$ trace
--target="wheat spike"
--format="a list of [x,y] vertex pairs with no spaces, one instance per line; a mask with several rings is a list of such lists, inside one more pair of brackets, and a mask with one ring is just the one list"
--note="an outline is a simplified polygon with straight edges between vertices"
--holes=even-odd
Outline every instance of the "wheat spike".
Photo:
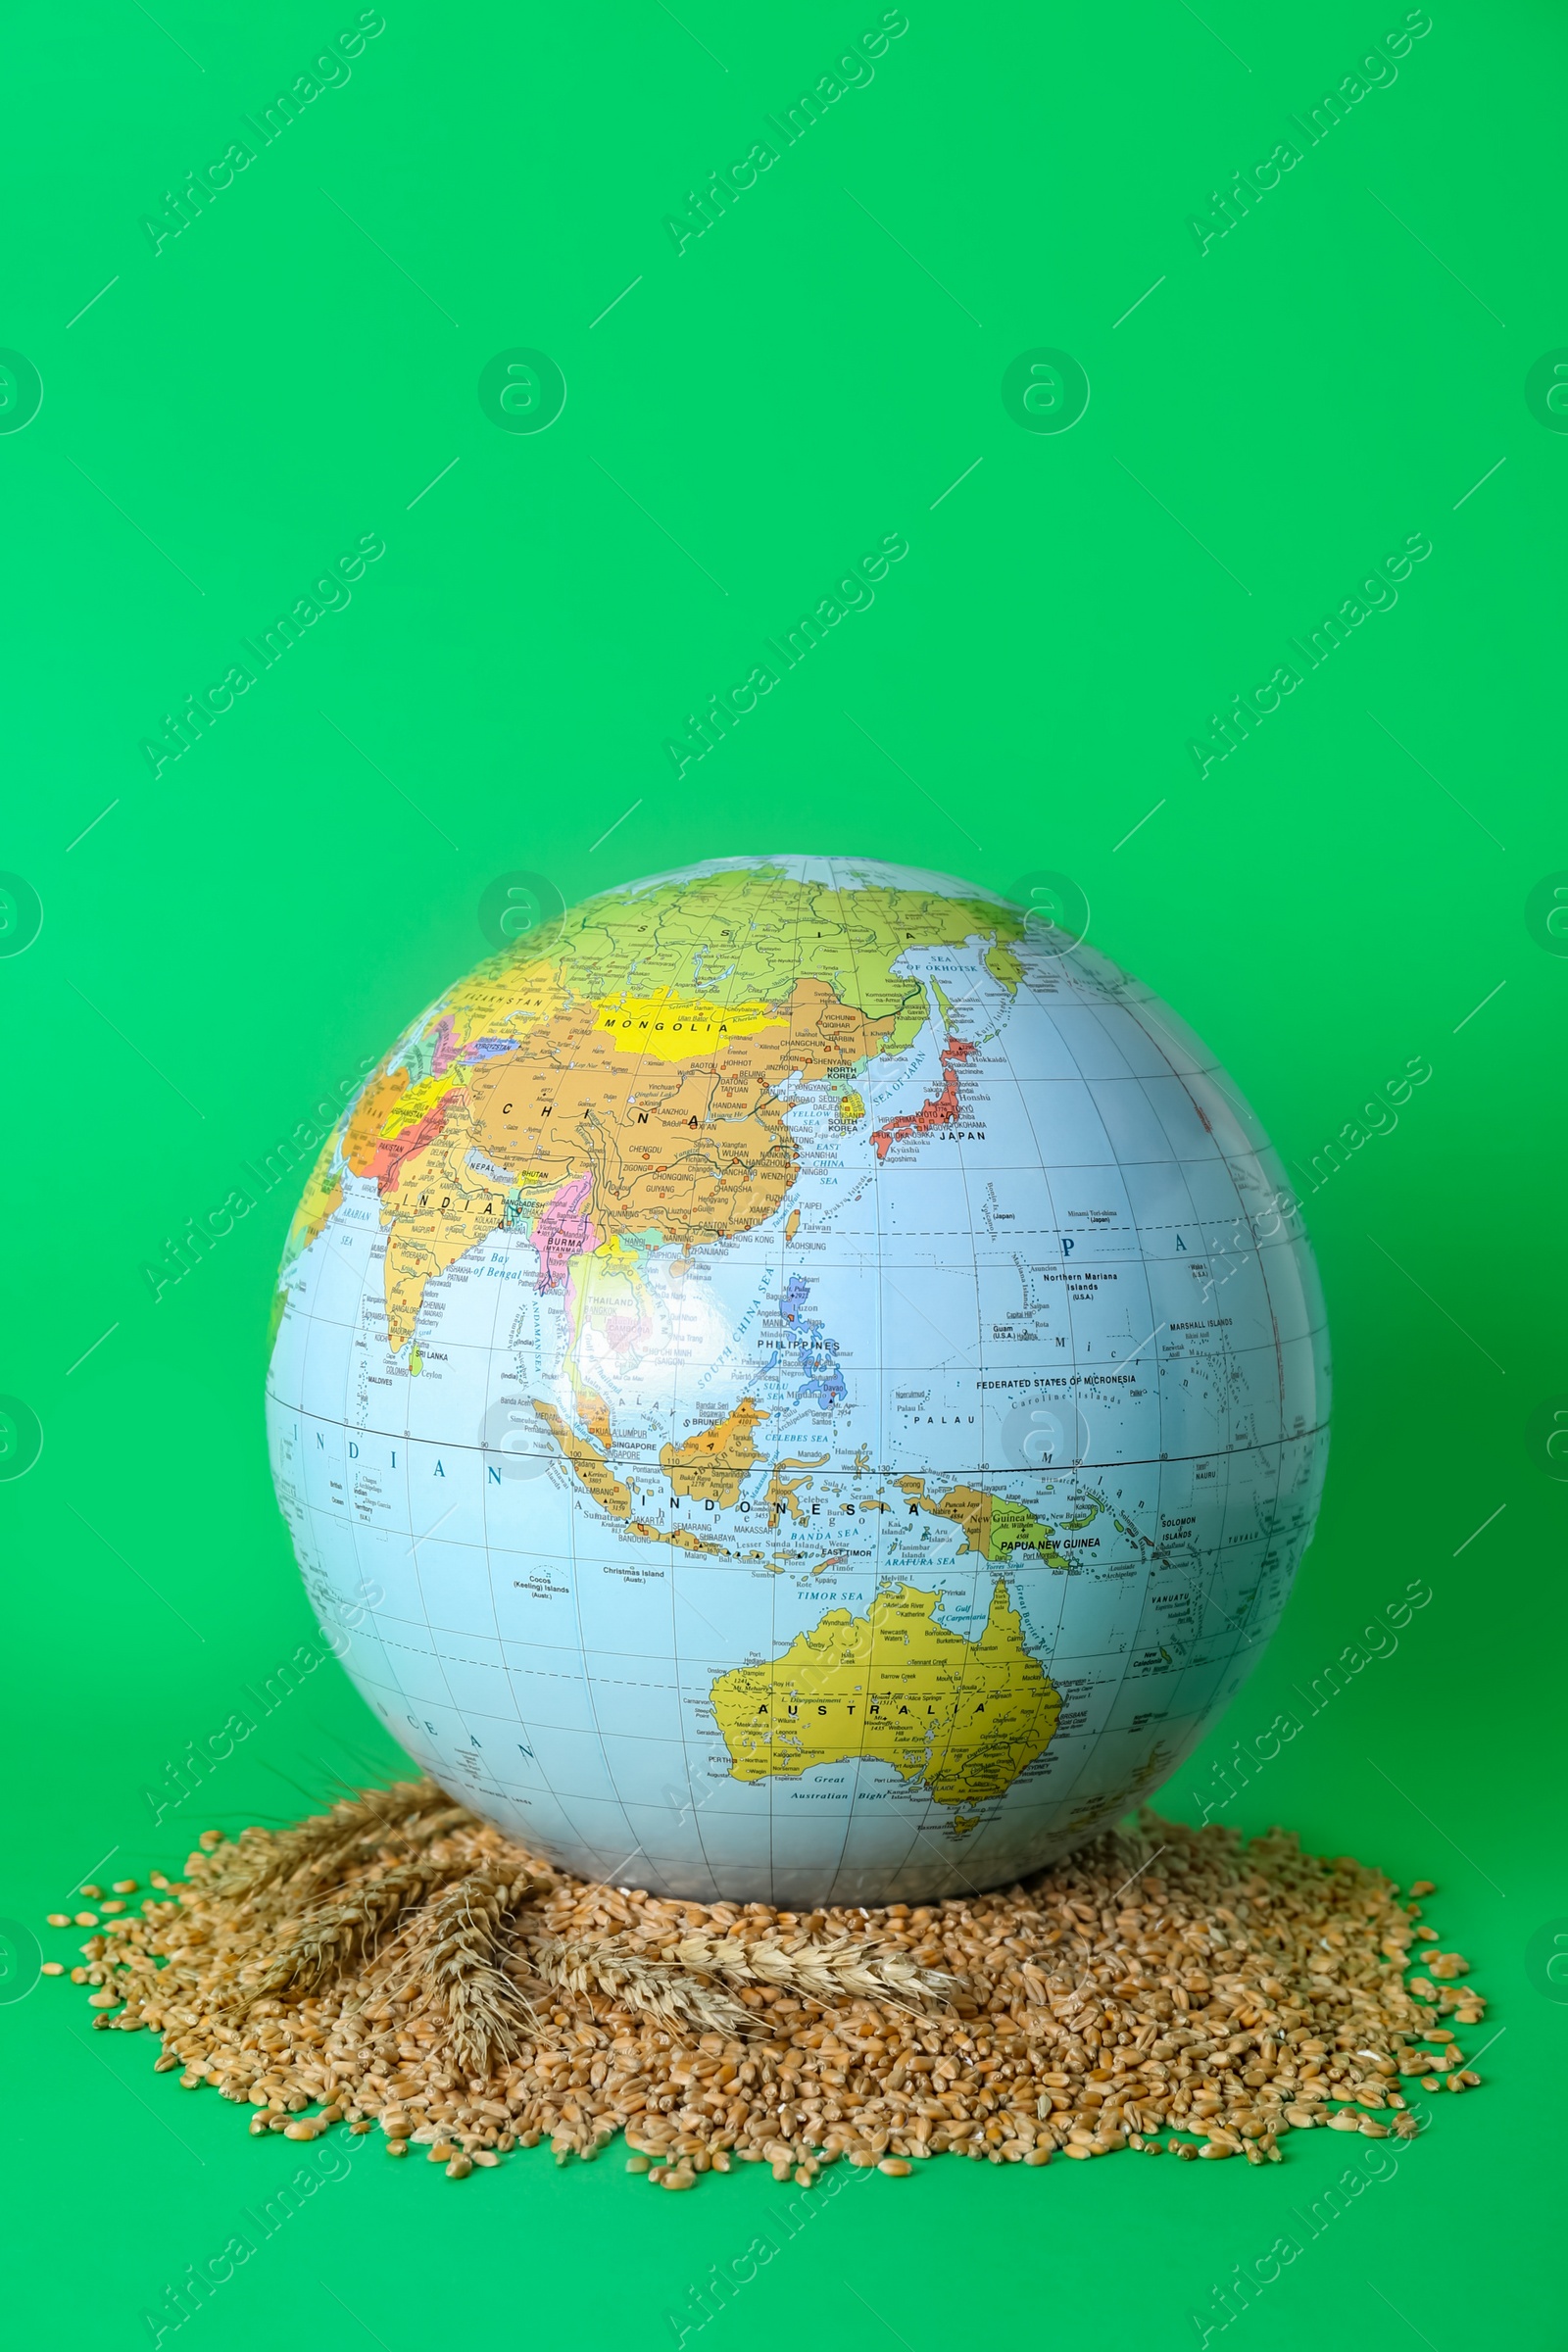
[[452,1802],[432,1781],[403,1783],[336,1803],[327,1813],[311,1817],[283,1835],[249,1828],[232,1845],[218,1849],[202,1875],[203,1886],[230,1898],[255,1897],[303,1878],[318,1882],[339,1878],[385,1843],[413,1849],[457,1827],[473,1824],[473,1816]]
[[408,1909],[420,1903],[434,1887],[451,1877],[453,1868],[423,1856],[386,1869],[359,1883],[340,1897],[318,1905],[284,1926],[281,1945],[272,1951],[259,1973],[243,1984],[243,1998],[249,2003],[286,1991],[300,1993],[335,1977],[348,1974],[354,1962],[373,1952],[386,1933]]
[[957,1979],[892,1954],[868,1941],[818,1942],[804,1938],[785,1944],[764,1940],[753,1942],[692,1935],[665,1948],[667,1955],[684,1968],[739,1984],[796,1992],[824,2005],[858,1997],[911,2009],[946,2006],[958,1988]]
[[407,1922],[385,1966],[384,1990],[394,1995],[416,1988],[434,1999],[447,2020],[453,2053],[466,2076],[488,2075],[495,2065],[516,2057],[526,2027],[537,2024],[531,2005],[514,1979],[499,1966],[504,1927],[515,1911],[531,1897],[549,1889],[556,1882],[533,1872],[480,1867],[447,1883]]
[[712,1985],[702,1983],[681,1967],[654,1960],[621,1937],[567,1937],[540,1936],[528,1938],[527,1957],[543,1981],[576,1994],[598,1991],[632,2009],[733,2036],[755,2034],[759,2022],[749,2010]]
[[707,2031],[752,2034],[766,2022],[707,1980],[795,1992],[827,2007],[858,1997],[910,2010],[947,2005],[958,1988],[956,1979],[854,1940],[751,1943],[693,1935],[667,1945],[656,1956],[624,1937],[528,1937],[528,1955],[543,1979],[576,1992],[596,1988],[637,2009],[700,2024]]

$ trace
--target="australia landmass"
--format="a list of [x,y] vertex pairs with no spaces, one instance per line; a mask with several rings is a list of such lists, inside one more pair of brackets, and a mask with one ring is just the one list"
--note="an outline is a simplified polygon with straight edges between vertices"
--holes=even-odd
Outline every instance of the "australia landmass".
[[906,1780],[924,1782],[938,1803],[969,1807],[1001,1796],[1049,1744],[1060,1714],[1061,1695],[1024,1643],[1020,1619],[999,1578],[982,1634],[971,1642],[937,1621],[940,1593],[903,1585],[879,1592],[862,1617],[842,1609],[828,1612],[774,1661],[740,1667],[714,1679],[710,1698],[736,1780],[795,1779],[817,1765],[859,1759],[889,1764]]

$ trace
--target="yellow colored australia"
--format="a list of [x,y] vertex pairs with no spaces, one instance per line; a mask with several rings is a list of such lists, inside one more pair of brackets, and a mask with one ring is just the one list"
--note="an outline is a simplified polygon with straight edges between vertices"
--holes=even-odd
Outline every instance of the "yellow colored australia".
[[940,1593],[900,1585],[877,1593],[863,1617],[843,1609],[828,1612],[775,1661],[737,1668],[715,1679],[710,1697],[736,1779],[795,1778],[818,1765],[861,1758],[890,1765],[908,1781],[924,1781],[937,1802],[965,1807],[1001,1796],[1051,1742],[1060,1711],[1061,1695],[1023,1642],[1020,1617],[998,1580],[983,1632],[972,1642],[937,1622]]

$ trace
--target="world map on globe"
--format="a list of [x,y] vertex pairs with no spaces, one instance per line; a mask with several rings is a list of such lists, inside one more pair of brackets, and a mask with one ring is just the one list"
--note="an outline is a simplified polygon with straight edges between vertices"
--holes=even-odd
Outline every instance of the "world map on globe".
[[1276,1624],[1314,1522],[1326,1458],[1329,1370],[1322,1298],[1295,1198],[1254,1117],[1208,1052],[1148,988],[1053,921],[957,879],[865,860],[787,856],[718,860],[606,891],[488,959],[416,1020],[353,1100],[309,1179],[281,1264],[267,1392],[272,1473],[310,1594],[358,1686],[400,1744],[448,1789],[528,1847],[582,1875],[687,1898],[794,1904],[927,1900],[1009,1881],[1061,1855],[1154,1790],[1234,1693]]

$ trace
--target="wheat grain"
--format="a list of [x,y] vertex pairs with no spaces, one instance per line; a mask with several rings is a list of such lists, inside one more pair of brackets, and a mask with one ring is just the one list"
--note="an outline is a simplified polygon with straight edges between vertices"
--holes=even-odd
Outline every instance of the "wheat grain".
[[1419,2127],[1396,2082],[1469,2091],[1477,2082],[1440,2018],[1479,2025],[1487,2004],[1477,1990],[1406,1974],[1413,1920],[1389,1880],[1347,1859],[1324,1863],[1277,1832],[1245,1846],[1233,1833],[1155,1822],[1099,1839],[1027,1885],[929,1906],[780,1912],[762,1903],[686,1904],[565,1878],[422,1784],[373,1794],[276,1837],[258,1831],[189,1860],[188,1877],[131,1914],[96,1919],[71,1980],[88,1986],[99,2030],[150,2030],[163,2041],[156,2067],[252,2105],[261,2132],[381,2125],[391,2152],[445,2141],[465,2158],[549,2140],[560,2161],[593,2154],[620,2130],[659,2184],[685,2186],[738,2159],[808,2179],[840,2154],[868,2169],[947,2151],[1038,2167],[1056,2151],[1091,2158],[1180,2132],[1254,2163],[1278,2157],[1280,2136],[1326,2123],[1410,2138]]

